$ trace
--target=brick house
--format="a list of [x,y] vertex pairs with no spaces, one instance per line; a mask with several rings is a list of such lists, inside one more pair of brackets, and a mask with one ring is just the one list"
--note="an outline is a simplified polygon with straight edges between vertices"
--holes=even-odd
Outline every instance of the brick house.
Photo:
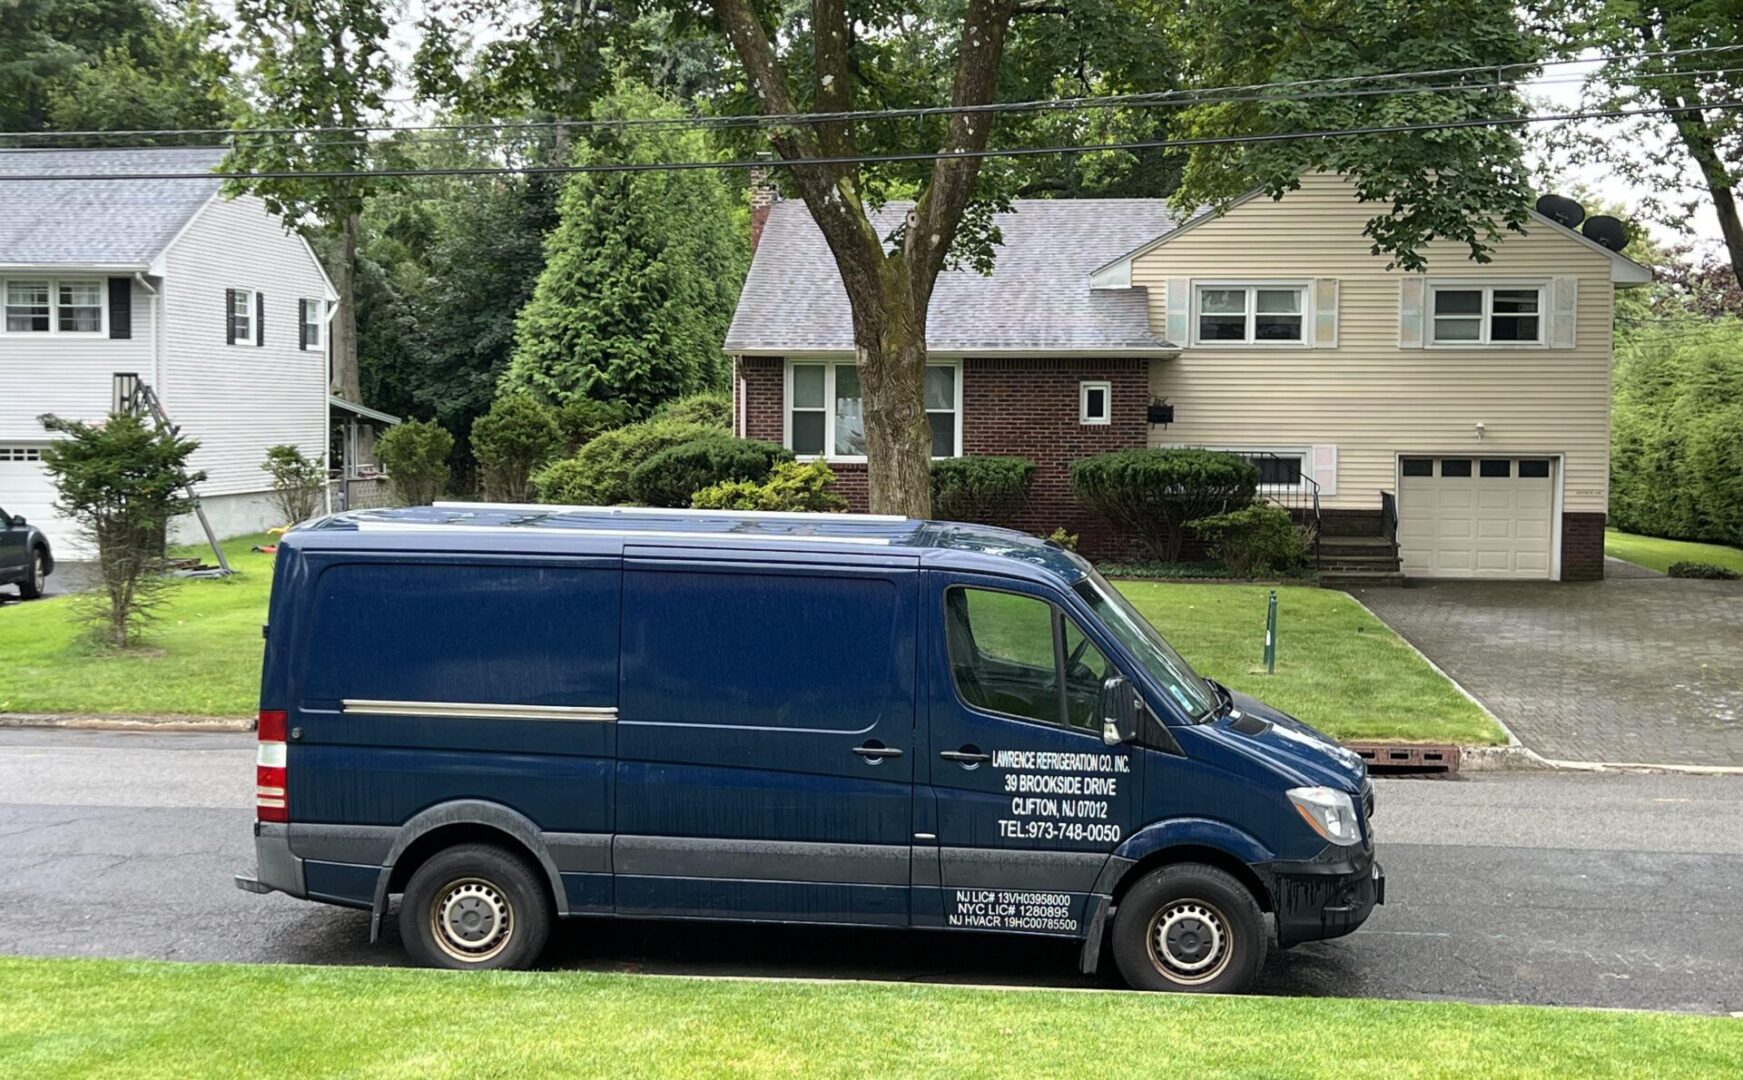
[[[1603,576],[1602,535],[1607,499],[1613,290],[1651,280],[1644,267],[1538,214],[1525,235],[1506,237],[1489,263],[1475,264],[1457,244],[1433,243],[1424,275],[1389,269],[1362,232],[1372,213],[1339,177],[1318,175],[1279,200],[1249,195],[1224,213],[1177,221],[1162,200],[1019,200],[995,219],[1003,238],[991,276],[964,269],[941,274],[929,314],[927,399],[936,455],[1016,454],[1038,464],[1031,502],[1013,526],[1044,534],[1059,526],[1082,535],[1086,552],[1114,555],[1124,544],[1073,499],[1068,466],[1082,456],[1131,447],[1197,446],[1243,453],[1260,465],[1263,495],[1319,520],[1329,566],[1375,576],[1591,579]],[[801,202],[765,202],[753,209],[754,259],[724,346],[733,359],[734,431],[828,460],[851,507],[865,509],[865,463],[848,302],[825,244]],[[891,202],[873,223],[886,232],[909,207]]]

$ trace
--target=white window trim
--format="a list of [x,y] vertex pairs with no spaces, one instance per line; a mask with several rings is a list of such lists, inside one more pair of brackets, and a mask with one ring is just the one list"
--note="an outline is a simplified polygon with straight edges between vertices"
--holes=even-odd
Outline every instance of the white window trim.
[[[1435,349],[1548,349],[1549,298],[1550,284],[1547,279],[1509,280],[1434,279],[1427,282],[1423,316],[1425,325],[1423,347]],[[1533,289],[1538,293],[1537,329],[1538,335],[1535,341],[1491,341],[1493,297],[1496,290],[1521,290]],[[1435,297],[1442,291],[1480,291],[1482,300],[1478,340],[1436,340]]]
[[[1100,380],[1087,380],[1079,383],[1079,424],[1086,426],[1104,426],[1111,425],[1112,404],[1112,381]],[[1088,410],[1088,400],[1090,392],[1097,389],[1103,391],[1103,415],[1098,418],[1090,417]]]
[[305,341],[301,342],[301,348],[314,350],[323,348],[325,343],[325,303],[324,299],[304,297],[302,301],[305,312],[305,320],[299,328],[300,339],[306,337],[308,328],[312,326],[316,332],[313,342]]
[[[798,461],[823,460],[827,462],[851,464],[868,462],[866,455],[840,455],[828,452],[834,444],[834,366],[851,365],[855,361],[838,357],[814,356],[791,356],[783,361],[782,419],[783,423],[782,446],[792,450],[793,370],[794,365],[824,365],[825,371],[823,407],[808,411],[822,411],[824,418],[824,453],[820,455],[795,454]],[[948,366],[954,371],[954,457],[963,456],[962,434],[963,430],[963,369],[960,360],[928,357],[927,366]],[[945,410],[926,410],[928,414]]]
[[[246,333],[239,336],[234,333],[230,335],[229,345],[245,344],[252,346],[256,344],[258,331],[256,327],[258,312],[257,290],[232,286],[229,291],[239,297],[245,298],[244,303],[248,328]],[[227,313],[226,319],[228,323],[234,323],[234,311]]]
[[[11,336],[37,340],[55,338],[82,340],[107,337],[110,326],[108,282],[107,276],[10,274],[0,280],[0,336]],[[47,331],[14,331],[7,328],[5,316],[6,287],[13,281],[22,282],[47,281],[49,289],[49,327]],[[60,287],[62,283],[97,283],[100,300],[100,325],[98,329],[87,331],[64,331],[60,329]]]
[[[1311,348],[1315,313],[1313,302],[1313,281],[1305,279],[1262,280],[1258,279],[1212,280],[1193,279],[1190,284],[1190,347],[1212,349],[1238,349],[1257,348],[1302,349]],[[1293,341],[1255,341],[1256,291],[1260,289],[1293,289],[1301,295],[1301,339]],[[1201,293],[1207,289],[1244,289],[1248,291],[1246,310],[1246,339],[1241,341],[1205,340],[1201,338]]]

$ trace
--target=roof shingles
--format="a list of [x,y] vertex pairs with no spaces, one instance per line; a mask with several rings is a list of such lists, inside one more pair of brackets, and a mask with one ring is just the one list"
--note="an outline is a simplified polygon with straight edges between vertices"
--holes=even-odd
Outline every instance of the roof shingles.
[[[222,182],[218,178],[172,180],[0,179],[0,266],[143,267],[164,250],[186,222],[217,193]],[[208,172],[222,161],[225,151],[214,148],[155,148],[151,149],[33,150],[0,151],[0,177],[49,175],[71,177]]]
[[[1011,211],[994,216],[1002,237],[990,277],[965,267],[940,274],[928,316],[928,349],[941,352],[1120,352],[1173,349],[1150,329],[1145,288],[1090,289],[1090,272],[1174,228],[1174,221],[1162,199],[1106,199],[1098,200],[1016,200]],[[772,354],[852,350],[851,310],[832,257],[803,203],[785,200],[772,207],[725,342],[726,352]],[[913,204],[891,202],[874,215],[873,225],[886,236]]]

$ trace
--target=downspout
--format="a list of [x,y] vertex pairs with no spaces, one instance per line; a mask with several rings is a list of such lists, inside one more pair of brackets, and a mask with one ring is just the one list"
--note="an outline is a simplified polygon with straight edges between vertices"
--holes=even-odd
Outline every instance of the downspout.
[[[325,511],[329,515],[334,512],[331,455],[332,415],[330,400],[332,388],[332,340],[331,325],[339,310],[337,302],[329,301],[324,321],[322,339],[324,347],[323,395],[322,402],[324,412],[322,458],[328,480],[324,483]],[[339,482],[344,485],[345,479],[342,472]]]
[[162,298],[160,292],[148,282],[143,272],[134,271],[133,280],[152,297],[151,309],[152,315],[151,324],[150,357],[153,390],[162,400],[163,382],[162,361],[160,343],[163,323],[162,314]]

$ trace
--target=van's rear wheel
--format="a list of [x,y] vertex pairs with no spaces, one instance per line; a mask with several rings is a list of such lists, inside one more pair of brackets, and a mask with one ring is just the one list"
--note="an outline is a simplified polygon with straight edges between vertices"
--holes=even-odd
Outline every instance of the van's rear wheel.
[[498,847],[468,843],[439,852],[417,869],[407,884],[399,913],[401,936],[412,959],[421,965],[454,969],[517,969],[529,967],[537,960],[549,937],[553,914],[550,899],[535,870],[522,859]]
[[20,598],[27,600],[39,598],[46,589],[47,561],[44,552],[39,547],[32,549],[30,562],[26,577],[19,582]]
[[1262,966],[1268,943],[1264,915],[1255,898],[1239,880],[1212,866],[1182,863],[1159,868],[1135,884],[1122,898],[1114,921],[1112,944],[1116,962],[1127,983],[1135,989],[1212,993],[1241,993],[1250,988]]

